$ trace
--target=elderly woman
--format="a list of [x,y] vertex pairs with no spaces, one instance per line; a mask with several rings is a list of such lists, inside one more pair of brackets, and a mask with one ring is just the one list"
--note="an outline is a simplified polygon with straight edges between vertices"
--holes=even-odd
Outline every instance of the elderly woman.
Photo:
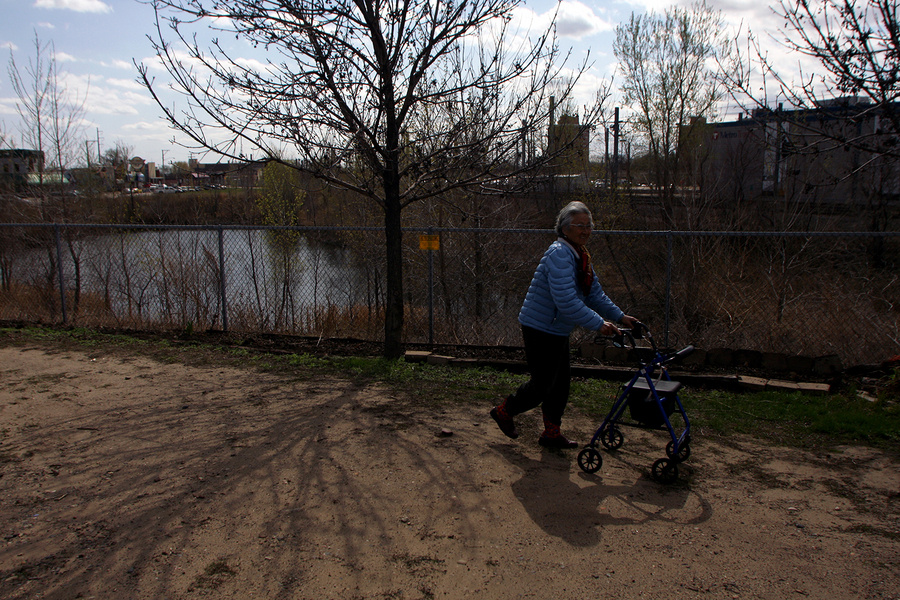
[[593,227],[590,210],[581,202],[573,201],[563,208],[557,217],[556,230],[559,238],[550,245],[537,267],[519,314],[530,378],[489,413],[503,433],[510,438],[517,438],[518,434],[513,417],[538,406],[542,409],[544,429],[538,441],[542,446],[552,448],[574,448],[579,445],[562,435],[560,427],[569,396],[570,374],[569,335],[576,325],[608,335],[618,334],[619,330],[611,321],[617,321],[630,327],[637,319],[627,315],[604,293],[592,266],[586,246]]

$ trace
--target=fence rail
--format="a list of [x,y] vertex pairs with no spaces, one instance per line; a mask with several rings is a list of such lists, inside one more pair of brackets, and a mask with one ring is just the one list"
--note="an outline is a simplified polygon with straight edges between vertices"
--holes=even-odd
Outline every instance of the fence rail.
[[[275,332],[326,337],[353,337],[376,341],[382,339],[385,298],[384,234],[380,228],[358,227],[169,226],[68,224],[0,224],[0,319],[93,326],[217,329],[245,332]],[[845,365],[877,363],[900,353],[900,233],[596,231],[590,244],[594,265],[607,293],[627,312],[643,318],[668,346],[692,343],[704,348],[727,348],[810,356],[837,355]],[[404,299],[407,343],[520,346],[517,314],[535,266],[554,235],[552,230],[424,227],[404,229]],[[419,235],[437,236],[438,244],[421,250]],[[575,342],[592,336],[592,332],[578,331]]]

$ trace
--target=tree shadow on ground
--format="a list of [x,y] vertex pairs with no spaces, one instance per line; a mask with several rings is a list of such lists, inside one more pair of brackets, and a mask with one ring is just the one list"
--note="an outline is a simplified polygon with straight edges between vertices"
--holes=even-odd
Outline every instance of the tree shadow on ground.
[[[6,552],[0,551],[0,596],[7,598],[69,598],[119,590],[122,598],[172,597],[192,591],[227,593],[250,577],[256,590],[271,598],[288,597],[326,571],[348,588],[372,586],[372,574],[361,567],[377,548],[385,589],[415,587],[425,565],[441,564],[442,558],[422,555],[417,542],[424,537],[449,544],[484,527],[471,521],[488,508],[473,479],[477,472],[459,439],[442,440],[428,434],[428,420],[435,409],[399,400],[379,389],[330,378],[298,383],[250,372],[229,379],[192,372],[175,386],[163,385],[165,365],[150,368],[147,382],[137,377],[119,377],[121,389],[103,390],[108,403],[96,403],[86,389],[68,417],[37,423],[6,438],[2,452],[16,459],[5,465],[0,488],[11,502],[0,523],[13,529]],[[60,385],[73,385],[67,376]],[[56,473],[48,478],[47,465]]]

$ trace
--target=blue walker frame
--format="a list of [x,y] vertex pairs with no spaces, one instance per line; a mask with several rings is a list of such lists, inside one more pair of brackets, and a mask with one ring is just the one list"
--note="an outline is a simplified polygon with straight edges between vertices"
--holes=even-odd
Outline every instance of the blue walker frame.
[[[636,322],[631,330],[624,330],[613,340],[616,346],[625,347],[626,339],[632,349],[636,348],[635,339],[645,338],[651,343],[653,358],[642,364],[626,385],[588,444],[578,453],[578,464],[585,473],[596,473],[602,466],[602,457],[597,447],[599,442],[610,451],[618,449],[625,442],[620,426],[626,426],[667,431],[671,439],[666,448],[667,457],[659,459],[652,464],[651,476],[660,483],[671,484],[678,479],[678,464],[687,460],[690,454],[690,422],[678,393],[682,384],[670,378],[666,365],[682,358],[693,352],[694,346],[688,346],[674,353],[663,355],[659,350],[648,328],[640,322]],[[678,433],[669,417],[677,410],[684,422],[684,428]],[[630,408],[632,417],[639,422],[624,422],[623,418],[626,408]],[[643,401],[647,406],[635,408],[633,403]]]

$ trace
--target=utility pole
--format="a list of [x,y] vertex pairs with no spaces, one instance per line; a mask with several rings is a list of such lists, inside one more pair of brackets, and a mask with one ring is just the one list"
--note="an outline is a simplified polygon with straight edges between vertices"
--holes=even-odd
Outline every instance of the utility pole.
[[605,176],[606,180],[607,188],[611,188],[611,168],[609,150],[609,127],[605,125],[605,151],[604,151],[606,170]]
[[618,183],[619,151],[619,132],[620,128],[619,117],[619,107],[616,107],[614,113],[613,138],[613,157],[612,180],[612,188],[615,189]]

